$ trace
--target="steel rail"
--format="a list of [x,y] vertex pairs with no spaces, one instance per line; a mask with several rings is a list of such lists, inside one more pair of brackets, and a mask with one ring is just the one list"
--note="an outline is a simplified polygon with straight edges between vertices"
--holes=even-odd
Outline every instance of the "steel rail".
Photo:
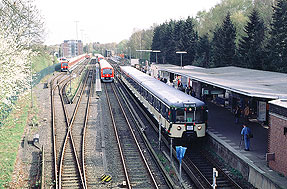
[[[74,157],[75,157],[77,166],[81,180],[81,184],[83,188],[86,188],[85,183],[81,169],[81,167],[79,161],[78,155],[77,155],[75,146],[72,134],[71,135],[71,130],[75,117],[76,114],[81,100],[84,89],[86,85],[87,84],[84,84],[81,91],[80,96],[80,97],[77,102],[76,106],[74,110],[75,110],[72,117],[70,121],[67,122],[67,130],[64,142],[62,147],[62,151],[61,156],[59,168],[59,189],[61,189],[61,185],[60,183],[62,180],[62,172],[64,157],[64,155],[67,143],[69,138],[72,145]],[[66,110],[64,106],[64,103],[63,96],[61,93],[61,100],[63,105],[64,111],[65,112]],[[88,72],[87,74],[84,83],[86,83],[88,78]],[[66,119],[68,120],[68,116]]]
[[121,145],[119,138],[119,136],[117,131],[115,122],[114,117],[113,115],[110,101],[109,96],[108,94],[106,84],[105,86],[105,93],[107,97],[107,101],[111,117],[114,130],[116,137],[118,147],[120,154],[121,159],[124,171],[125,179],[126,177],[127,185],[128,189],[131,189],[132,188],[127,169],[124,157]]
[[53,88],[53,85],[52,85],[55,79],[56,78],[61,75],[62,77],[60,78],[64,77],[64,74],[58,74],[55,78],[54,77],[50,83],[51,89],[51,115],[52,113],[51,118],[53,141],[53,149],[54,167],[54,175],[55,179],[56,189],[58,189],[58,184],[57,177],[58,179],[57,171],[58,173],[57,163],[56,140],[55,123],[55,115],[54,98],[54,92],[56,88],[57,88],[60,83],[59,83],[57,79],[57,83]]
[[85,166],[85,144],[86,136],[86,132],[88,121],[90,111],[90,107],[91,95],[93,91],[91,90],[93,83],[94,76],[95,74],[94,75],[95,70],[93,70],[92,73],[92,77],[90,83],[90,87],[88,93],[88,98],[86,108],[85,114],[85,118],[83,130],[82,147],[82,168],[84,180],[86,188],[87,188],[87,182]]
[[[136,119],[137,128],[142,134],[141,136],[144,140],[146,144],[149,148],[148,148],[150,152],[156,161],[155,161],[156,163],[163,173],[163,175],[167,184],[169,188],[176,188],[176,184],[174,183],[172,179],[169,175],[164,166],[161,162],[149,141],[149,140],[142,130],[145,126],[140,117],[130,102],[128,98],[124,93],[123,89],[118,87],[117,88],[123,98],[125,102],[128,106],[128,108],[132,115],[134,119],[135,121]],[[119,79],[118,81],[120,82]],[[122,83],[121,84],[122,86]]]
[[112,85],[112,89],[116,97],[122,111],[127,123],[132,134],[134,140],[141,155],[142,160],[143,160],[146,167],[148,171],[149,175],[150,176],[155,187],[158,188],[158,185],[153,175],[149,165],[148,164],[146,159],[141,148],[137,139],[131,125],[129,120],[127,116],[119,99],[118,95],[115,90],[114,87],[113,83]]
[[[54,98],[54,93],[57,87],[63,82],[69,78],[70,77],[68,77],[63,80],[62,79],[59,83],[60,78],[61,80],[64,76],[68,76],[63,73],[60,73],[55,76],[54,76],[50,82],[50,86],[51,104],[51,113],[52,135],[53,141],[52,139],[53,147],[53,155],[54,163],[53,167],[54,169],[54,173],[55,183],[56,189],[58,189],[58,174],[57,159],[57,155],[56,148],[57,150],[56,143],[56,139],[55,122],[55,115]],[[53,87],[55,79],[57,79],[56,85],[54,86]],[[56,78],[61,77],[58,79]]]

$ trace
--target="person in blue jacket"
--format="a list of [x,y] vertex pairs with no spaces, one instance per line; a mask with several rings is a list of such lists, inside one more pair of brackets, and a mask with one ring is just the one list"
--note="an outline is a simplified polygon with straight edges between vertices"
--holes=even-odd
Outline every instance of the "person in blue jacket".
[[250,149],[250,136],[249,138],[250,132],[251,134],[250,128],[249,128],[245,125],[243,125],[243,129],[241,130],[241,134],[244,140],[245,148],[244,150],[247,151],[251,150]]

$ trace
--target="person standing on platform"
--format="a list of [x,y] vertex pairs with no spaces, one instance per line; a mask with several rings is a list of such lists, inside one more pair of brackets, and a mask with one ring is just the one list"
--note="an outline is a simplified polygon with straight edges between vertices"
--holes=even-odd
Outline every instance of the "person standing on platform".
[[241,114],[241,110],[239,106],[237,104],[235,111],[235,122],[236,124],[239,123],[239,119]]
[[247,123],[248,123],[249,119],[250,110],[248,105],[246,105],[243,112],[244,114],[243,113],[244,117],[244,122]]
[[245,125],[243,125],[243,129],[241,130],[241,134],[244,141],[245,147],[246,148],[243,150],[248,151],[250,150],[250,137],[249,137],[251,133],[250,128],[249,128]]

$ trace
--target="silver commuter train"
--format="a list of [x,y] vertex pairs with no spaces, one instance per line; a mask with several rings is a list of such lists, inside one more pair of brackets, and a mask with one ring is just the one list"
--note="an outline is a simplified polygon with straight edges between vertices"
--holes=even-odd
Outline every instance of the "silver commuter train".
[[190,139],[194,139],[203,137],[206,135],[207,117],[207,107],[205,103],[172,87],[132,67],[128,66],[121,66],[121,79],[141,102],[161,125],[164,130],[171,137],[175,138]]

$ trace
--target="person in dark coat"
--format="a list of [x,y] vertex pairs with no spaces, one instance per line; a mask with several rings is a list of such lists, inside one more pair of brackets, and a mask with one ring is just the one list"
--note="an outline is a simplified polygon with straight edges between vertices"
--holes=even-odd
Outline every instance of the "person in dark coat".
[[251,133],[250,127],[249,129],[246,125],[243,125],[243,129],[241,130],[241,134],[244,141],[245,147],[246,148],[243,150],[248,151],[250,150],[250,138],[249,136]]
[[241,110],[239,106],[236,106],[236,108],[234,114],[235,118],[235,122],[236,124],[239,123],[239,119],[241,115]]

